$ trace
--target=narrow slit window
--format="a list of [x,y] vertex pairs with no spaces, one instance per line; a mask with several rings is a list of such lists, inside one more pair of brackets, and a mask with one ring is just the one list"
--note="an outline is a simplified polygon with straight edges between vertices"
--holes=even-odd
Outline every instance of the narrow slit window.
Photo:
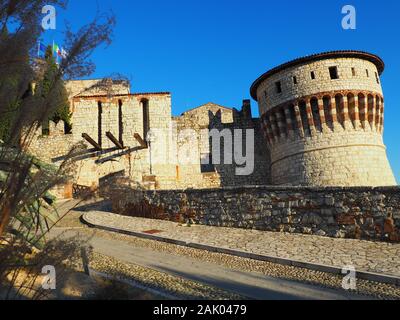
[[123,146],[123,104],[122,100],[118,100],[118,125],[119,131],[119,141]]
[[147,140],[147,136],[150,129],[149,112],[149,102],[147,99],[143,99],[142,102],[143,123],[143,138],[146,142]]
[[330,77],[332,80],[339,79],[338,70],[339,69],[335,66],[336,67],[330,67],[329,69]]
[[314,80],[315,80],[316,76],[315,78],[315,73],[313,70],[311,73],[311,79]]
[[352,69],[351,67],[352,75],[354,78],[356,75],[356,71],[354,67]]
[[282,89],[281,82],[279,81],[275,83],[276,89],[276,91],[278,94],[282,93]]
[[370,70],[366,69],[366,76],[369,77],[369,71]]
[[380,84],[380,81],[379,76],[377,72],[375,72],[375,76],[376,78],[377,84]]
[[100,101],[98,101],[98,143],[101,147],[102,145],[102,112],[103,114],[102,102]]
[[293,76],[293,82],[296,86],[298,82],[297,81],[297,77],[295,76]]

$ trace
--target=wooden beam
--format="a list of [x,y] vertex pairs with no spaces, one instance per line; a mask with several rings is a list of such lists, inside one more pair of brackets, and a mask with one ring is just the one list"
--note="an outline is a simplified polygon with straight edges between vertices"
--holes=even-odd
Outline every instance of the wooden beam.
[[103,148],[88,135],[89,134],[83,133],[82,135],[82,139],[83,138],[90,144],[98,151],[101,151],[102,149]]
[[106,132],[106,135],[109,140],[114,143],[115,146],[120,149],[124,149],[123,143],[119,141],[115,137],[111,132]]
[[142,148],[148,148],[148,146],[147,142],[145,142],[142,138],[140,134],[136,133],[135,132],[134,136],[137,141],[138,141]]

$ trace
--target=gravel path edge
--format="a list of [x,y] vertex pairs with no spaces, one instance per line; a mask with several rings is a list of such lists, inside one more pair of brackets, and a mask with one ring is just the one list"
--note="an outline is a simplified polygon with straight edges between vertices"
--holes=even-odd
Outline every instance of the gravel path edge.
[[[118,233],[130,236],[133,236],[145,239],[168,243],[186,247],[224,254],[261,261],[269,262],[284,265],[303,268],[316,271],[342,275],[342,269],[337,267],[313,263],[289,259],[270,256],[262,255],[244,251],[227,248],[210,246],[198,243],[188,242],[183,241],[134,231],[119,229],[94,223],[87,216],[87,214],[83,214],[82,221],[90,227],[106,231]],[[357,278],[371,281],[400,286],[400,277],[396,277],[391,275],[382,274],[364,271],[357,271]]]

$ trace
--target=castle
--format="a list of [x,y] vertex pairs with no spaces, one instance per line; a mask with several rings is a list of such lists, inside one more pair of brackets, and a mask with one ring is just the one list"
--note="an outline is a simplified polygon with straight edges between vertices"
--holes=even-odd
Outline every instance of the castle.
[[[65,134],[63,123],[50,123],[49,132],[44,136],[39,129],[31,148],[32,152],[44,160],[57,164],[61,163],[72,146],[82,140],[88,149],[75,157],[77,167],[70,184],[94,187],[107,177],[117,174],[139,183],[149,189],[195,189],[250,185],[356,186],[384,186],[397,185],[386,155],[382,136],[384,121],[384,101],[380,80],[384,67],[383,61],[375,55],[357,51],[338,51],[314,55],[298,59],[272,69],[255,81],[251,88],[251,95],[259,103],[260,119],[252,116],[249,100],[244,100],[240,111],[211,103],[190,110],[177,117],[171,116],[171,94],[167,92],[147,93],[131,93],[129,83],[122,81],[113,81],[105,87],[101,87],[102,80],[83,80],[66,82],[72,113],[72,133]],[[237,132],[243,138],[239,146],[226,136],[221,139],[224,161],[212,164],[209,160],[213,158],[214,145],[209,136],[202,133],[204,129],[229,130]],[[242,175],[235,174],[237,168],[243,166],[243,162],[225,160],[231,155],[248,151],[249,147],[254,149],[253,168],[250,174]],[[71,196],[71,186],[67,186],[63,192],[66,197]],[[250,143],[246,132],[250,132],[254,138]],[[186,155],[186,162],[179,159],[182,154]],[[185,135],[186,130],[197,133]]]

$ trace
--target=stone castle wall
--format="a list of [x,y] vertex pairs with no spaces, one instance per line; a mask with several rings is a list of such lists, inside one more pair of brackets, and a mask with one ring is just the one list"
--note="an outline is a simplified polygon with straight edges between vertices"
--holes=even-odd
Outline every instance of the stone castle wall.
[[[397,184],[389,164],[382,136],[384,128],[384,102],[377,65],[365,59],[340,57],[301,63],[278,71],[260,82],[257,88],[259,107],[269,150],[271,154],[271,168],[272,184],[277,185],[342,186],[393,186]],[[329,68],[336,68],[338,78],[332,77]]]
[[153,192],[133,190],[120,185],[115,187],[109,195],[113,205],[113,211],[120,214],[131,216],[136,216],[181,222],[185,222],[190,219],[197,224],[225,227],[230,227],[307,234],[340,238],[350,238],[396,242],[400,242],[400,187],[371,188],[353,187],[349,188],[285,187],[237,187],[207,190],[182,190]]
[[[182,135],[180,141],[178,141],[178,154],[184,154],[188,150],[197,150],[197,152],[192,154],[192,164],[183,166],[181,169],[184,176],[191,177],[193,183],[192,187],[197,189],[200,185],[204,188],[235,186],[246,184],[267,184],[269,181],[269,159],[267,151],[265,148],[265,140],[263,136],[259,119],[252,117],[249,106],[243,105],[243,110],[239,112],[235,109],[222,108],[220,106],[210,103],[190,111],[184,113],[182,116],[175,119],[177,125],[178,133],[182,133],[186,130],[195,131],[198,138],[194,140],[190,139],[185,141],[185,135]],[[235,146],[235,130],[242,130],[242,136],[239,144],[242,154],[253,152],[247,149],[247,134],[254,137],[254,165],[253,172],[249,175],[237,175],[236,170],[240,165],[236,163],[234,158]],[[212,141],[208,133],[212,130],[216,130],[222,134],[225,132],[230,134],[232,138],[232,145],[224,145],[224,138],[221,139],[221,163],[212,165],[199,165],[199,160],[206,159],[213,160],[213,150]],[[224,161],[225,154],[232,160],[232,165]],[[205,130],[207,134],[203,134],[201,130]]]
[[[351,53],[351,59],[344,52],[315,55],[305,60],[300,59],[279,68],[256,81],[251,90],[253,97],[258,99],[261,118],[252,118],[250,100],[245,100],[241,111],[210,103],[188,111],[177,117],[171,117],[171,95],[165,92],[155,93],[131,94],[128,83],[123,81],[101,80],[87,80],[67,82],[67,88],[70,96],[72,116],[72,134],[61,137],[59,127],[51,130],[59,135],[41,136],[34,142],[32,149],[36,155],[60,165],[72,144],[83,142],[88,149],[75,157],[77,168],[73,183],[88,187],[97,187],[102,179],[115,175],[121,175],[150,189],[196,189],[250,185],[362,186],[394,186],[396,182],[387,159],[385,146],[383,142],[384,118],[384,101],[379,77],[384,68],[383,63],[378,57],[362,53]],[[245,175],[237,174],[243,166],[233,158],[250,152],[246,132],[254,136],[254,167],[252,173]],[[215,129],[223,136],[226,132],[229,137],[221,137],[221,163],[207,164],[203,160],[215,160],[214,146],[207,133]],[[235,144],[235,132],[240,139],[240,144]]]
[[[335,59],[329,59],[312,62],[286,69],[272,76],[258,87],[257,94],[260,110],[260,115],[273,108],[283,103],[306,96],[318,94],[322,92],[326,92],[346,90],[350,90],[368,91],[382,95],[382,88],[380,83],[376,79],[379,74],[376,66],[372,62],[353,58],[339,58]],[[339,79],[330,79],[329,67],[338,67],[338,73]],[[276,88],[276,84],[278,80],[281,84],[282,93],[277,93]],[[311,79],[311,72],[315,74],[315,79]],[[355,75],[351,72],[353,67]],[[296,77],[296,84],[293,78]]]
[[[233,167],[237,164],[215,166],[212,170],[205,170],[201,163],[202,155],[211,153],[211,147],[208,136],[201,135],[201,130],[216,127],[224,129],[247,128],[256,130],[256,150],[264,150],[265,142],[261,133],[261,127],[258,119],[252,119],[244,126],[240,113],[228,108],[210,103],[189,111],[179,117],[171,118],[171,97],[170,93],[122,94],[108,95],[100,91],[96,83],[89,81],[77,81],[68,85],[70,92],[85,92],[71,98],[72,124],[72,134],[65,135],[62,130],[63,124],[50,124],[50,135],[40,135],[41,128],[31,147],[32,153],[51,163],[62,164],[72,146],[82,143],[86,146],[86,150],[75,155],[76,169],[72,183],[82,186],[96,188],[102,180],[114,175],[127,177],[131,181],[152,189],[203,188],[219,187],[238,184]],[[268,162],[265,152],[258,152],[256,158],[256,174],[240,178],[240,183],[267,183]],[[120,144],[119,148],[109,137],[110,133]],[[145,142],[148,131],[152,132],[150,142]],[[120,90],[119,85],[112,90]],[[189,130],[189,135],[185,135],[185,130]],[[88,136],[94,143],[87,141]]]
[[351,135],[344,131],[321,134],[316,137],[303,140],[297,139],[283,141],[272,146],[272,179],[275,184],[289,184],[323,186],[351,186],[358,185],[373,186],[396,185],[386,154],[386,149],[383,143],[381,135],[374,132],[354,131]]

